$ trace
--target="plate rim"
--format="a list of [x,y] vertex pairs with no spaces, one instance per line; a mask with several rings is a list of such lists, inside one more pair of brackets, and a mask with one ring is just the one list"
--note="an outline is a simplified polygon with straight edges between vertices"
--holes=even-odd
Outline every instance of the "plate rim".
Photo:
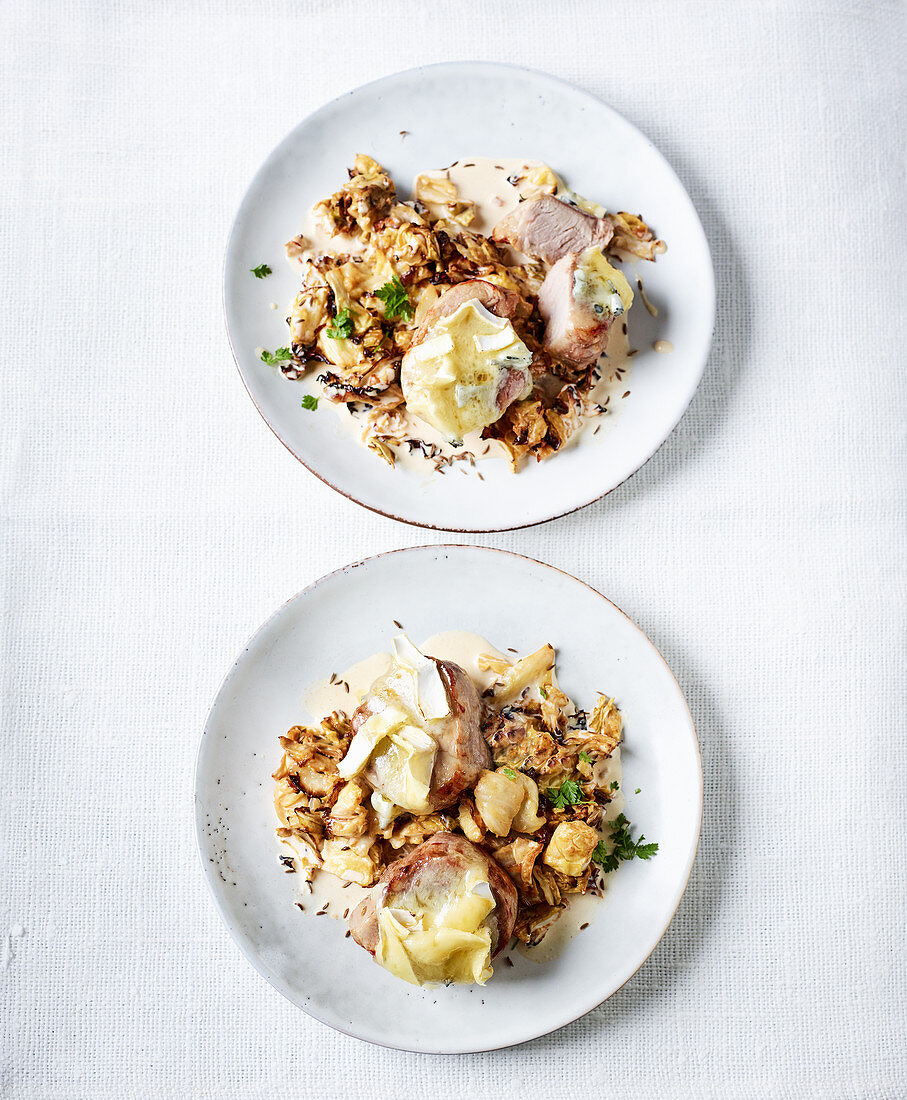
[[[244,389],[267,427],[288,452],[312,475],[346,499],[382,517],[422,529],[455,534],[485,534],[524,529],[549,523],[583,509],[604,498],[624,484],[646,465],[669,439],[686,413],[699,387],[712,350],[717,308],[715,270],[711,247],[697,209],[685,185],[667,158],[639,127],[591,92],[569,81],[539,69],[503,62],[472,60],[460,60],[433,63],[388,73],[339,94],[299,119],[268,152],[244,190],[233,217],[224,252],[222,283],[222,301],[224,324],[234,364]],[[319,472],[296,452],[272,424],[246,382],[231,332],[227,301],[229,263],[238,229],[238,219],[250,196],[274,156],[295,131],[305,123],[330,110],[349,96],[403,77],[442,69],[496,72],[520,72],[550,83],[604,110],[632,129],[654,152],[679,188],[702,238],[708,263],[708,334],[701,363],[672,423],[661,441],[654,446],[625,477],[611,487],[572,507],[547,517],[503,526],[462,527],[444,526],[399,515],[363,501]]]
[[[498,548],[455,543],[410,546],[381,552],[344,565],[321,576],[280,604],[249,637],[221,681],[212,699],[197,748],[193,781],[194,824],[196,849],[209,895],[234,945],[264,980],[292,1005],[322,1025],[356,1040],[389,1049],[429,1055],[453,1056],[479,1053],[516,1047],[554,1033],[575,1022],[606,1002],[624,987],[642,968],[662,941],[676,914],[688,886],[698,851],[703,819],[704,786],[701,747],[688,701],[673,671],[661,652],[644,631],[615,603],[591,585],[565,570],[529,556]],[[661,661],[674,684],[685,711],[698,769],[698,812],[683,879],[672,908],[651,947],[628,977],[603,997],[569,1010],[570,1017],[554,1027],[541,1030],[516,1041],[474,1046],[455,1051],[419,1049],[365,1037],[325,1019],[317,1011],[297,1003],[247,947],[234,923],[216,886],[217,874],[210,866],[204,844],[205,825],[203,817],[204,803],[200,796],[202,758],[210,738],[208,729],[222,693],[249,649],[287,607],[337,577],[379,559],[410,553],[434,553],[463,550],[497,554],[551,570],[584,587],[592,595],[622,616]]]

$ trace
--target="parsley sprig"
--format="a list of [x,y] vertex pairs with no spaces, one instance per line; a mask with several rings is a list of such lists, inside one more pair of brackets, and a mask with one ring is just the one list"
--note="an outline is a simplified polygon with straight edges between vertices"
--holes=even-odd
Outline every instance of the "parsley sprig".
[[305,394],[302,399],[301,404],[302,409],[313,410],[317,409],[319,399],[313,395],[309,394]]
[[588,764],[592,764],[593,760],[590,754],[586,750],[582,750],[578,755],[580,760]]
[[631,824],[623,813],[612,822],[611,843],[613,847],[609,848],[608,842],[604,840],[599,841],[591,857],[606,873],[616,870],[620,862],[637,858],[648,860],[657,853],[659,847],[657,843],[645,843],[645,837],[641,835],[635,842],[630,833]]
[[545,796],[555,809],[561,810],[573,805],[588,804],[589,800],[583,798],[583,791],[578,781],[566,779],[557,787],[550,787],[545,789]]
[[392,320],[399,318],[405,321],[410,321],[414,313],[414,308],[408,296],[406,289],[396,275],[389,281],[375,291],[375,296],[383,301],[385,317]]
[[273,354],[266,349],[262,349],[260,360],[267,365],[275,365],[281,362],[289,361],[294,358],[293,352],[286,346],[281,348],[277,348]]
[[345,308],[336,314],[331,325],[327,328],[326,332],[329,337],[333,339],[344,339],[348,338],[352,335],[354,327],[354,321],[351,309]]
[[258,279],[264,278],[272,274],[272,269],[266,264],[261,264],[256,267],[250,269],[253,275]]

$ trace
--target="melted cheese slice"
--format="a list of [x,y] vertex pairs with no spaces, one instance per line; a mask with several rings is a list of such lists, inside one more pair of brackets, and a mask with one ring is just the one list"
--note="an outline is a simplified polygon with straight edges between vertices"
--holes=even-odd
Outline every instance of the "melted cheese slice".
[[375,956],[377,962],[396,976],[415,985],[434,984],[444,982],[485,984],[492,974],[491,957],[491,933],[486,921],[495,904],[487,873],[477,864],[459,876],[447,891],[420,889],[416,886],[390,899],[390,904],[378,906],[378,943]]
[[389,701],[381,710],[371,714],[359,728],[338,768],[340,775],[347,780],[370,766],[376,775],[375,787],[384,797],[384,815],[390,819],[393,815],[386,803],[414,813],[427,813],[430,809],[428,798],[437,745],[434,739],[423,729],[410,723],[407,711]]
[[411,725],[403,725],[389,735],[373,758],[372,765],[376,774],[376,786],[386,798],[396,806],[413,813],[422,814],[430,812],[429,795],[431,778],[437,747],[435,740],[423,730]]
[[430,812],[429,798],[431,777],[437,752],[437,742],[431,733],[432,723],[450,716],[450,704],[445,685],[435,661],[425,655],[403,634],[393,639],[394,662],[390,672],[373,683],[368,694],[373,711],[358,729],[338,769],[341,776],[347,780],[369,768],[369,779],[376,788],[371,800],[382,829],[402,810],[422,814]]
[[438,321],[427,339],[408,352],[403,384],[407,408],[450,439],[459,441],[466,433],[496,422],[504,411],[498,407],[497,396],[509,371],[519,371],[524,377],[523,397],[531,390],[531,352],[516,334],[510,321],[492,314],[476,298],[463,303],[456,311]]

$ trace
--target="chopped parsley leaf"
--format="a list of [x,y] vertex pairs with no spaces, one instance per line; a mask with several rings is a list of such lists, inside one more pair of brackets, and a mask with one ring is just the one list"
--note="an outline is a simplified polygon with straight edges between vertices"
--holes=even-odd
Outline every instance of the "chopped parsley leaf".
[[317,409],[319,399],[311,394],[305,394],[301,403],[301,408],[308,410],[313,410]]
[[277,348],[273,354],[267,350],[263,349],[260,357],[262,362],[268,365],[275,365],[281,362],[290,361],[294,358],[293,352],[287,347]]
[[586,750],[582,750],[579,754],[579,759],[584,762],[588,764],[592,764],[593,762],[592,758]]
[[631,826],[625,815],[621,813],[612,823],[612,830],[610,838],[612,846],[609,851],[608,841],[603,840],[599,841],[591,857],[606,873],[616,870],[620,862],[637,858],[648,860],[657,853],[659,847],[657,843],[644,843],[645,837],[641,835],[637,841],[633,840],[630,832]]
[[264,278],[272,274],[272,269],[266,264],[259,264],[257,267],[250,269],[254,276],[258,279]]
[[641,788],[636,788],[634,793],[637,794],[641,793]]
[[414,313],[414,308],[408,296],[406,289],[395,274],[391,280],[375,291],[375,296],[383,301],[385,317],[392,320],[399,318],[407,321],[411,320]]
[[508,767],[501,768],[501,770],[505,776],[511,779],[515,780],[517,777],[515,772],[512,768]]
[[610,786],[610,790],[615,791],[613,790],[618,790],[620,785],[617,780],[611,782]]
[[348,307],[336,314],[331,325],[326,330],[328,336],[333,339],[345,339],[350,337],[353,333],[354,323],[352,312]]
[[588,804],[589,800],[583,798],[583,792],[579,783],[573,780],[565,779],[559,787],[550,787],[545,790],[545,796],[555,809],[563,809],[569,806],[583,804]]

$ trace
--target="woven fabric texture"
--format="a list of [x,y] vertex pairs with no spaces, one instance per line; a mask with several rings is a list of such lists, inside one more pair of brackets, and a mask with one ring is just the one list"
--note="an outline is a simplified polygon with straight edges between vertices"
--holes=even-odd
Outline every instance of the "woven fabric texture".
[[[907,1095],[905,944],[905,353],[903,5],[865,0],[651,3],[298,0],[200,2],[7,0],[0,8],[2,230],[0,234],[2,719],[0,782],[0,1094],[11,1097],[394,1097],[895,1097]],[[392,1052],[333,1033],[283,1001],[239,956],[207,895],[192,837],[193,760],[207,708],[232,658],[272,609],[324,572],[382,550],[449,539],[503,547],[553,563],[599,588],[639,623],[665,655],[688,697],[700,735],[705,771],[705,817],[699,857],[677,917],[650,961],[622,991],[576,1024],[524,1047],[458,1059]],[[483,538],[429,534],[368,513],[316,481],[276,442],[242,390],[224,334],[220,289],[224,245],[240,195],[267,151],[306,113],[343,91],[394,70],[456,58],[500,59],[546,70],[592,91],[639,126],[670,159],[699,209],[715,258],[719,308],[713,352],[693,405],[667,443],[634,478],[597,504],[548,526]]]

